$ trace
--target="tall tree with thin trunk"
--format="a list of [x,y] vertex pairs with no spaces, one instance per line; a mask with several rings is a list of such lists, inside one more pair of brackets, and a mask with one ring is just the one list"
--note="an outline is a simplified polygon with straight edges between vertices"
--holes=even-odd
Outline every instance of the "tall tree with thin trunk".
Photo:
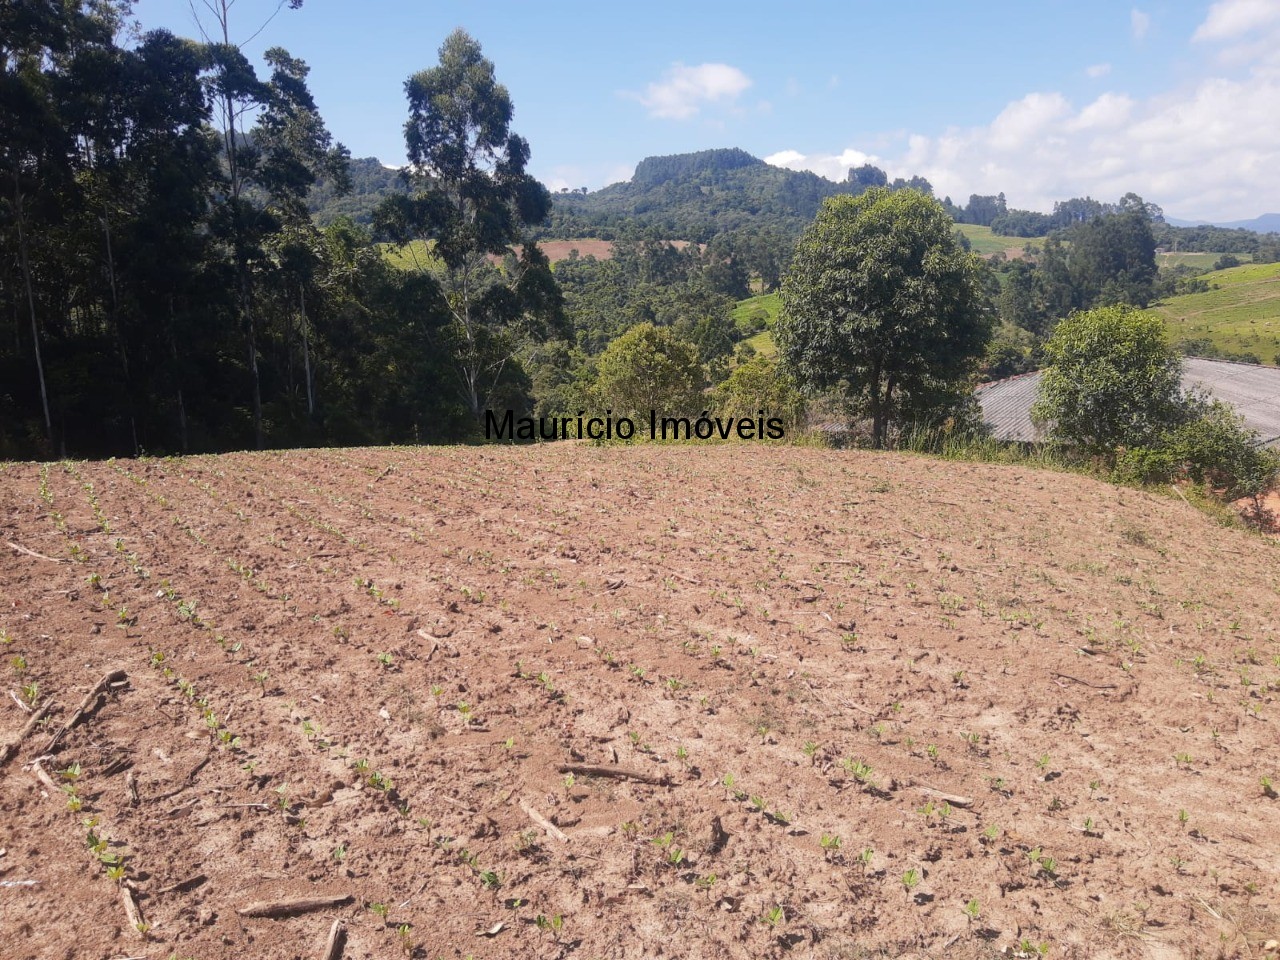
[[[402,245],[420,240],[450,317],[448,346],[454,358],[460,396],[477,423],[513,362],[520,337],[540,337],[563,321],[563,305],[549,262],[533,242],[525,242],[519,259],[507,256],[529,227],[542,222],[550,211],[548,190],[524,170],[529,160],[529,143],[509,130],[514,110],[508,90],[496,81],[493,64],[482,55],[480,44],[460,29],[449,36],[440,49],[440,65],[412,75],[405,84],[410,116],[405,128],[412,195],[392,195],[375,211],[375,224],[382,235]],[[506,257],[506,269],[500,271],[488,260],[492,256]]]

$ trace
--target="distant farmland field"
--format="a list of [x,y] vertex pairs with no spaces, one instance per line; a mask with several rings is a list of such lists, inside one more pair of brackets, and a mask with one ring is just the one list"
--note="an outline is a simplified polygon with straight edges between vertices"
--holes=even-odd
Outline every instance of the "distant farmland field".
[[988,227],[969,224],[956,224],[957,229],[969,240],[973,252],[985,257],[987,257],[1003,251],[1009,258],[1020,257],[1026,244],[1039,244],[1043,242],[1043,237],[1027,238],[1008,236],[996,234]]

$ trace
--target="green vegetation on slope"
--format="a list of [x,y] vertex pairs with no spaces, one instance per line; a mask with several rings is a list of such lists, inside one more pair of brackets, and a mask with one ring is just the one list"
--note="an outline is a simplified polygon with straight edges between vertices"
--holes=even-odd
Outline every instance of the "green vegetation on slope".
[[1235,354],[1253,354],[1267,364],[1276,364],[1280,348],[1280,263],[1248,264],[1204,275],[1216,289],[1167,298],[1151,310],[1163,319],[1170,339],[1175,344],[1184,341],[1207,341],[1217,351]]

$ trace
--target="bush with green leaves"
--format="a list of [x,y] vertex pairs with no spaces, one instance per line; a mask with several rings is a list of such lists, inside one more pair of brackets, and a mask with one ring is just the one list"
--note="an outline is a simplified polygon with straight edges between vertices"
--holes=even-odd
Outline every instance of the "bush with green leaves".
[[1195,399],[1188,402],[1197,415],[1176,427],[1166,439],[1165,446],[1177,464],[1193,480],[1221,490],[1227,499],[1233,500],[1245,497],[1257,498],[1274,484],[1280,465],[1280,453],[1260,446],[1258,434],[1245,426],[1243,418],[1228,405],[1216,400],[1209,402]]
[[1124,306],[1110,306],[1075,313],[1060,322],[1044,348],[1049,365],[1042,375],[1039,395],[1032,409],[1033,422],[1047,427],[1052,438],[1081,447],[1089,453],[1113,458],[1118,449],[1150,446],[1185,419],[1188,411],[1181,393],[1181,361],[1166,342],[1161,319]]
[[755,419],[761,410],[765,416],[781,418],[789,431],[803,419],[805,408],[805,402],[793,379],[772,360],[762,356],[755,356],[735,367],[731,374],[713,393],[713,405],[718,414],[725,417]]
[[657,411],[658,416],[696,416],[703,409],[701,393],[704,374],[697,347],[670,330],[644,323],[634,326],[611,343],[598,360],[598,375],[593,389],[600,411],[611,410],[615,419],[626,416],[647,422],[651,411]]

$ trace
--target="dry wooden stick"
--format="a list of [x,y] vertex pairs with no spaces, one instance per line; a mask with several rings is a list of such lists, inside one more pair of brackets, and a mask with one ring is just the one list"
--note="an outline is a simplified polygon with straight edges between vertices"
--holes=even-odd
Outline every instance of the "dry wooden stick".
[[917,785],[916,789],[927,796],[944,801],[955,807],[966,808],[973,804],[973,799],[961,796],[944,793],[933,788],[922,785]]
[[125,780],[126,789],[129,796],[131,805],[136,806],[139,802],[139,797],[135,778],[133,772],[129,771],[126,775]]
[[122,903],[131,927],[138,936],[145,940],[147,928],[130,888],[126,885],[120,885]]
[[107,673],[87,694],[71,717],[53,737],[45,749],[46,753],[52,749],[65,734],[73,727],[91,710],[98,698],[113,683],[127,679],[127,673],[122,669],[117,669]]
[[207,754],[204,758],[195,764],[185,777],[181,785],[174,789],[149,799],[154,802],[160,801],[174,796],[186,789],[190,786],[196,775],[212,760],[212,754]]
[[544,817],[525,801],[521,799],[518,804],[522,810],[534,823],[540,827],[549,835],[562,842],[566,843],[570,840],[566,834]]
[[64,560],[50,557],[36,552],[9,541],[5,541],[6,545],[18,552],[27,555],[43,560],[56,563],[66,562]]
[[295,898],[275,901],[260,901],[249,904],[237,910],[238,914],[245,917],[280,918],[346,904],[354,898],[349,894],[328,896]]
[[631,779],[646,783],[658,785],[665,785],[666,781],[664,777],[655,776],[623,768],[601,765],[577,764],[561,764],[557,769],[559,773],[608,777],[622,779]]
[[49,700],[33,714],[29,718],[27,722],[19,732],[16,738],[0,749],[0,767],[18,752],[17,751],[23,741],[35,727],[47,714],[53,705],[53,701]]
[[1050,675],[1075,682],[1096,689],[1118,689],[1117,685],[1113,684],[1095,684],[1078,678],[1073,676],[1055,672]]
[[205,874],[195,874],[195,875],[179,881],[157,891],[157,895],[164,895],[175,892],[186,890],[199,885],[207,880]]
[[33,761],[30,765],[39,780],[55,795],[59,792],[59,788],[42,766],[38,759]]
[[326,945],[321,956],[321,960],[340,960],[342,955],[345,942],[345,926],[342,920],[335,919],[330,929]]

